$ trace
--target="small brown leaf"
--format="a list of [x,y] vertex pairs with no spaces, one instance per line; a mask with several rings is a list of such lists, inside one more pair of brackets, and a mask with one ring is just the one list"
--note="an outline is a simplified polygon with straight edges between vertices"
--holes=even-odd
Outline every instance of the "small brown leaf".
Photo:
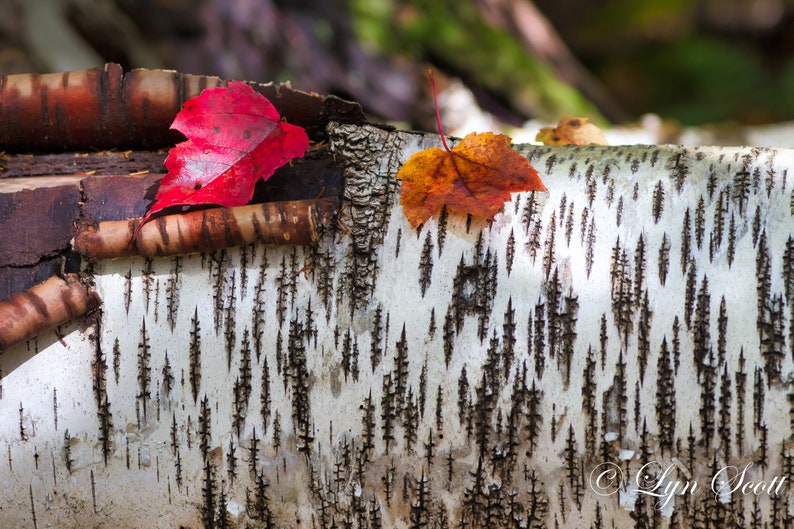
[[556,128],[549,127],[541,128],[534,140],[541,142],[546,145],[585,145],[589,144],[604,145],[608,145],[603,133],[597,126],[589,122],[589,118],[561,118]]

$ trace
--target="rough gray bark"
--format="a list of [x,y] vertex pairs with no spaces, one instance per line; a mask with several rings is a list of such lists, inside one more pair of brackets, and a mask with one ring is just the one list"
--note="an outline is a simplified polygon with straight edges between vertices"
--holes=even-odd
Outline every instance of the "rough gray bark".
[[[492,223],[444,215],[413,231],[402,216],[394,174],[409,154],[437,142],[436,136],[332,124],[328,139],[347,176],[338,226],[315,247],[246,248],[167,259],[130,259],[98,263],[93,270],[104,309],[88,332],[79,323],[3,354],[0,442],[6,449],[0,518],[7,525],[84,525],[104,522],[115,527],[233,526],[242,527],[615,527],[783,526],[791,521],[789,502],[793,312],[792,184],[787,174],[794,152],[774,149],[645,147],[518,147],[543,175],[549,194],[518,193]],[[765,481],[756,491],[714,494],[711,478],[728,475],[733,485]],[[678,497],[652,496],[678,483]]]

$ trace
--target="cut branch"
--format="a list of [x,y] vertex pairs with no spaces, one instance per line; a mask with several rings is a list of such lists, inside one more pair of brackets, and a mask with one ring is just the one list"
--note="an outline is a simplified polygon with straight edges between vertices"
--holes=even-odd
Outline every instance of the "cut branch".
[[39,284],[0,303],[0,352],[7,350],[12,346],[30,339],[44,331],[64,323],[97,307],[102,302],[96,293],[87,289],[83,282],[85,276],[78,274],[66,274],[64,278],[54,276]]
[[243,245],[258,241],[268,244],[286,244],[299,245],[310,244],[319,240],[322,226],[329,224],[336,214],[339,202],[338,197],[329,198],[275,202],[228,208],[216,208],[164,216],[151,220],[141,228],[137,238],[132,238],[142,218],[117,221],[109,221],[87,226],[80,231],[73,241],[73,248],[90,261],[139,255],[144,256],[166,256],[208,251]]

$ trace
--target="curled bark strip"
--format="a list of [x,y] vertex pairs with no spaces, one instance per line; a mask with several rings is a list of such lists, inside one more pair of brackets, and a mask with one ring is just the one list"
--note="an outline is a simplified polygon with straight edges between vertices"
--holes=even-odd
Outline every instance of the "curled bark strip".
[[73,242],[74,249],[90,261],[139,255],[146,256],[165,256],[207,251],[243,245],[258,241],[270,244],[283,244],[302,245],[316,242],[320,236],[321,226],[327,225],[336,214],[339,199],[335,197],[328,198],[274,202],[227,208],[216,208],[159,217],[146,223],[133,242],[133,235],[141,219],[101,222],[96,225],[89,225],[79,231]]
[[54,276],[0,303],[0,353],[12,346],[30,339],[42,332],[75,318],[97,307],[101,301],[96,293],[87,289],[81,280],[85,278],[80,274],[66,274],[63,278]]
[[[200,94],[203,89],[226,85],[219,77],[183,74],[174,71],[137,69],[125,73],[119,64],[110,63],[101,68],[52,74],[20,74],[0,76],[0,151],[47,151],[89,149],[149,149],[173,145],[183,137],[168,127],[185,101]],[[332,96],[321,96],[300,91],[281,85],[251,83],[255,89],[270,99],[281,115],[289,122],[306,128],[311,139],[323,140],[325,127],[329,121],[364,122],[361,106]]]

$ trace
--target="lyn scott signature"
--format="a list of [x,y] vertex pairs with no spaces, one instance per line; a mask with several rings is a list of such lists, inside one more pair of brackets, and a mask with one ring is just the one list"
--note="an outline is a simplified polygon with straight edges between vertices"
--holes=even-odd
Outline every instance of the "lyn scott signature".
[[[664,508],[676,496],[693,495],[701,486],[696,480],[676,480],[676,465],[670,464],[665,467],[661,462],[652,461],[640,468],[633,481],[636,486],[631,489],[638,494],[658,498],[657,507]],[[726,502],[735,493],[746,495],[758,495],[778,496],[788,477],[771,476],[771,479],[751,479],[750,470],[755,464],[751,462],[741,468],[734,466],[726,466],[719,469],[711,478],[710,487],[717,501]],[[622,468],[614,463],[608,462],[597,465],[590,474],[590,487],[598,495],[609,496],[624,488],[625,482]]]

